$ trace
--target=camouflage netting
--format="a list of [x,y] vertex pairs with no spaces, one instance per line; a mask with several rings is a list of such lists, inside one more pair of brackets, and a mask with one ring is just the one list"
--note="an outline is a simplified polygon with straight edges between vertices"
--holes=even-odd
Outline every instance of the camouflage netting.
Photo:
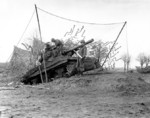
[[[21,75],[25,73],[26,71],[35,66],[35,61],[37,58],[38,53],[43,49],[43,45],[42,41],[46,43],[46,42],[50,42],[51,44],[51,39],[53,38],[58,39],[64,42],[66,48],[69,49],[79,44],[80,41],[83,40],[87,41],[94,38],[94,42],[90,44],[87,46],[88,52],[87,56],[93,57],[98,59],[100,64],[107,68],[113,69],[118,66],[123,66],[119,63],[122,63],[120,57],[122,53],[126,52],[127,47],[126,46],[126,33],[124,30],[119,37],[119,39],[115,42],[121,29],[122,29],[125,24],[125,22],[113,23],[108,23],[110,24],[104,23],[105,24],[94,23],[80,22],[72,20],[67,20],[66,18],[58,17],[52,16],[54,15],[46,14],[49,12],[43,12],[43,10],[39,9],[38,8],[38,13],[39,15],[41,32],[39,32],[39,28],[37,24],[37,19],[36,14],[33,14],[29,23],[26,29],[18,43],[14,50],[14,52],[12,58],[10,62],[10,67],[12,71],[13,74]],[[110,49],[112,51],[109,53]],[[106,59],[107,56],[107,61]]]
[[9,69],[12,75],[17,76],[21,76],[27,72],[29,70],[34,67],[35,67],[35,62],[37,58],[37,56],[41,48],[43,48],[43,43],[41,43],[41,41],[37,39],[34,39],[32,44],[29,48],[28,46],[28,50],[26,50],[19,48],[15,46],[14,47],[13,53],[11,58],[10,61],[9,65]]
[[28,51],[22,49],[15,46],[14,49],[12,57],[10,61],[10,65],[9,66],[12,73],[13,74],[17,75],[21,75],[25,73],[28,69],[30,65],[31,61],[31,53]]

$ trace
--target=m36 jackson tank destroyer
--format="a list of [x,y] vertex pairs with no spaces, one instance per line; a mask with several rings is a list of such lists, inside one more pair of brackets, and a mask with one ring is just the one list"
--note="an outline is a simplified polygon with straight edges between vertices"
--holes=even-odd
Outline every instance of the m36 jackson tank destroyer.
[[[52,78],[68,77],[72,76],[76,74],[78,74],[78,62],[79,58],[83,58],[78,56],[77,51],[84,47],[86,45],[93,42],[95,40],[93,39],[92,39],[80,45],[73,48],[69,50],[63,50],[61,54],[62,55],[59,55],[54,58],[50,58],[46,61],[40,65],[35,67],[30,70],[22,77],[21,82],[23,82],[25,84],[34,84],[41,83],[43,80],[45,83],[46,79],[47,76],[49,82],[53,80]],[[85,72],[86,71],[92,70],[100,67],[99,60],[93,57],[85,57],[83,61],[84,69],[83,71]],[[77,56],[75,57],[72,56],[75,54],[77,54]],[[47,74],[46,76],[44,75]],[[41,78],[42,76],[42,80]]]

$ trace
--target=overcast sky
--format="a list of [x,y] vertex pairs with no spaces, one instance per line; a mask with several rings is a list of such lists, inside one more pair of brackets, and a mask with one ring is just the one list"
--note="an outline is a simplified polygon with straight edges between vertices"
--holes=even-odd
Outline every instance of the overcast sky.
[[34,9],[34,4],[37,4],[37,6],[57,15],[68,18],[80,21],[91,22],[101,23],[122,22],[127,21],[127,33],[129,49],[129,53],[133,56],[132,63],[134,63],[134,61],[137,55],[141,52],[145,52],[145,53],[150,55],[150,51],[149,53],[150,47],[150,11],[150,4],[149,0],[0,0],[0,36],[1,40],[0,47],[0,62],[5,62],[8,58],[13,49],[13,46],[16,45],[22,34],[31,16]]

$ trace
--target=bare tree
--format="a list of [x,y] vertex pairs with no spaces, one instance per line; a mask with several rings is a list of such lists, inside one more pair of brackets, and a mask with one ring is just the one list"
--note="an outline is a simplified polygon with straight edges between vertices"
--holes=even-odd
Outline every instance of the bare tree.
[[64,42],[63,40],[64,47],[67,49],[71,49],[73,47],[77,46],[78,44],[73,42],[73,40],[69,38]]
[[22,44],[26,49],[26,50],[30,52],[30,62],[29,69],[35,66],[35,63],[39,54],[44,47],[44,42],[41,42],[41,40],[39,38],[37,30],[36,30],[32,33],[34,34],[30,34],[32,35],[25,40],[29,40],[33,42],[31,43],[22,43]]
[[142,69],[143,67],[143,65],[147,63],[146,62],[148,62],[147,64],[150,62],[147,61],[147,58],[145,54],[144,53],[140,53],[137,58],[137,62],[138,60]]
[[150,62],[150,54],[149,56],[145,56],[145,66],[148,67]]
[[128,54],[123,54],[121,58],[123,60],[124,64],[124,72],[127,71],[128,73],[130,63],[131,61],[131,56]]
[[98,41],[91,44],[90,44],[92,51],[91,49],[90,54],[95,56],[98,60],[100,65],[101,65],[103,59],[106,58],[107,52],[108,52],[108,48],[105,46],[104,46],[102,41],[100,40]]

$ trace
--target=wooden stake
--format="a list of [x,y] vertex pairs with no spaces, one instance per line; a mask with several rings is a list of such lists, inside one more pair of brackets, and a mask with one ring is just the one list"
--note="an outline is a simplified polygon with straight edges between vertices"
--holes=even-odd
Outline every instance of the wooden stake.
[[42,84],[43,83],[43,79],[41,70],[40,66],[38,67],[39,69],[41,80]]
[[[36,4],[35,3],[35,7],[37,19],[39,31],[41,43],[42,43],[42,38],[40,25],[38,13]],[[46,80],[47,83],[48,81],[48,79],[46,69],[45,61],[44,54],[42,52],[43,59],[44,69]]]
[[102,67],[103,67],[106,61],[109,56],[109,55],[114,47],[119,37],[125,26],[127,22],[125,22],[120,31],[115,41],[114,42],[114,43],[111,48],[104,61],[102,65]]

